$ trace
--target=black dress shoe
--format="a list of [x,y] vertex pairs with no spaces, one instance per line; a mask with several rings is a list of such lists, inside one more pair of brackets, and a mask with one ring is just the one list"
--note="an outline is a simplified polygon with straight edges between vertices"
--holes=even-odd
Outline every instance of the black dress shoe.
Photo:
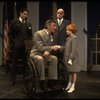
[[14,81],[10,81],[9,83],[10,85],[14,85],[16,83]]
[[49,81],[48,84],[48,88],[53,89],[51,90],[56,90],[56,86],[53,81]]
[[40,86],[40,87],[42,91],[46,91],[46,88],[42,86]]
[[44,81],[40,81],[40,88],[44,91],[46,91],[46,86],[45,79]]

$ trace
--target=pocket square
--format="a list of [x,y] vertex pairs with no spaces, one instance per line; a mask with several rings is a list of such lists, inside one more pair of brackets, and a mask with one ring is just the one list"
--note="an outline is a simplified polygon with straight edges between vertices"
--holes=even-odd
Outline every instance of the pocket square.
[[31,29],[31,27],[28,28]]

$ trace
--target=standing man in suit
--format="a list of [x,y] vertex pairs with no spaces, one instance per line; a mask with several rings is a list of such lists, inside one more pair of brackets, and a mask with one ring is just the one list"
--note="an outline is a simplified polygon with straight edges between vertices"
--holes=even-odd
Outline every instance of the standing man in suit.
[[[64,46],[65,45],[66,37],[67,39],[66,32],[66,26],[71,23],[69,22],[71,21],[64,19],[64,10],[61,8],[60,7],[57,11],[57,21],[56,19],[57,23],[57,27],[56,34],[53,34],[53,38],[54,38],[53,44],[56,45]],[[59,52],[58,54],[56,51],[58,57],[59,56],[61,58],[63,58],[63,53]]]
[[25,49],[25,41],[28,40],[32,40],[32,28],[30,23],[26,21],[28,20],[27,19],[29,12],[27,9],[24,8],[20,10],[20,14],[19,18],[12,21],[10,26],[9,35],[12,45],[12,49],[13,53],[12,54],[13,58],[13,62],[10,69],[10,84],[13,85],[14,85],[16,76],[16,66],[18,62],[19,57],[21,56],[24,62],[26,60]]
[[58,60],[56,56],[52,55],[52,51],[57,51],[60,47],[57,45],[52,46],[53,38],[51,34],[54,33],[55,33],[56,27],[56,21],[49,19],[51,20],[48,20],[46,21],[44,29],[38,31],[34,33],[33,42],[34,40],[34,46],[32,50],[31,51],[30,58],[31,56],[31,58],[34,62],[36,66],[38,73],[38,74],[40,78],[40,85],[42,88],[42,89],[46,87],[44,85],[43,87],[45,80],[44,82],[45,78],[45,66],[48,66],[48,75],[49,83],[56,82],[53,80],[57,80],[58,79],[57,70],[57,66]]

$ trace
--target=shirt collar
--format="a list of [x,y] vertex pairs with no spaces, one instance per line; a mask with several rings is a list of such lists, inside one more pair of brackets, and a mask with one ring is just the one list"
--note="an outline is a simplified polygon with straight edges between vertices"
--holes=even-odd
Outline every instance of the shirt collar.
[[49,32],[45,29],[44,29],[48,36]]
[[22,22],[22,18],[20,17],[19,16],[19,21]]
[[[19,18],[19,20],[22,24],[22,20],[23,20],[20,16]],[[24,19],[24,21],[25,21],[25,20]]]
[[60,20],[61,20],[62,23],[63,19],[62,17],[62,19],[57,19],[58,23],[59,21]]

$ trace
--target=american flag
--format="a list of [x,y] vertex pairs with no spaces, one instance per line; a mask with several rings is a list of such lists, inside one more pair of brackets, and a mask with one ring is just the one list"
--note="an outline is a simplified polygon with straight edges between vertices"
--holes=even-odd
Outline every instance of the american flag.
[[7,59],[8,59],[9,47],[9,40],[8,33],[9,29],[8,24],[8,13],[7,9],[8,11],[7,6],[7,2],[4,2],[3,11],[3,36],[2,43],[3,43],[2,47],[3,45],[2,50],[3,51],[2,58],[2,63],[5,67],[6,63]]

